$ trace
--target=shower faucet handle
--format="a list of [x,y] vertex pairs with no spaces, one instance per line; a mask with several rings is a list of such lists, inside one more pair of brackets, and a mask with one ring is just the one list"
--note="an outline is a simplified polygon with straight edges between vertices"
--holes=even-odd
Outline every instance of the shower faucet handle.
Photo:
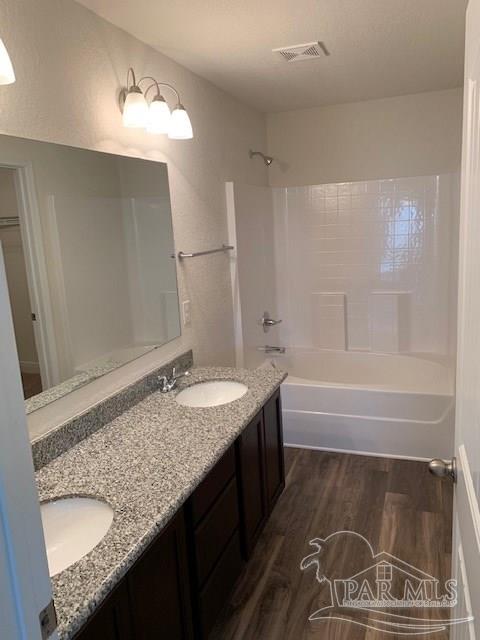
[[281,319],[277,320],[272,319],[268,311],[265,311],[260,321],[260,323],[263,327],[264,332],[267,333],[269,329],[270,328],[282,322],[282,320]]

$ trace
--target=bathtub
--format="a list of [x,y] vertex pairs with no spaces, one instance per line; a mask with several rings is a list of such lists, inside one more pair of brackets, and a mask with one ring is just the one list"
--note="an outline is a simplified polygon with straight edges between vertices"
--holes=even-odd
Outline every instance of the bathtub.
[[273,358],[263,365],[286,368],[289,374],[282,386],[284,437],[286,445],[388,457],[427,460],[434,457],[450,458],[453,451],[454,407],[454,382],[453,367],[438,361],[411,356],[355,352],[332,351],[295,348],[287,350],[286,355]]

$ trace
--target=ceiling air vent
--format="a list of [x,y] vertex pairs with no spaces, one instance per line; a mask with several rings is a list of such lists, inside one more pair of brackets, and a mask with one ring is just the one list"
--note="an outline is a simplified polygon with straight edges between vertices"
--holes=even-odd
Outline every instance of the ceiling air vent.
[[288,62],[310,60],[330,55],[328,50],[323,42],[316,41],[308,43],[273,49],[272,51],[279,54],[284,59]]

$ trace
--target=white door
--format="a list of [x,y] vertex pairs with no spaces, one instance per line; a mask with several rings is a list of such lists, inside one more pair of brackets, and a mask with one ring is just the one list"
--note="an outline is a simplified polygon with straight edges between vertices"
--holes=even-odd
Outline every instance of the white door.
[[51,583],[49,577],[38,499],[33,472],[33,466],[28,435],[24,403],[2,252],[0,243],[0,638],[11,640],[36,640],[42,638],[39,614],[52,600]]
[[454,576],[458,581],[458,605],[454,617],[458,618],[473,615],[475,620],[469,625],[462,625],[454,629],[453,636],[457,638],[480,638],[480,514],[479,510],[480,488],[480,0],[470,0],[467,15],[462,172],[462,192],[460,234],[459,314],[458,323],[457,400],[455,451],[458,468],[458,482],[455,489],[453,566]]

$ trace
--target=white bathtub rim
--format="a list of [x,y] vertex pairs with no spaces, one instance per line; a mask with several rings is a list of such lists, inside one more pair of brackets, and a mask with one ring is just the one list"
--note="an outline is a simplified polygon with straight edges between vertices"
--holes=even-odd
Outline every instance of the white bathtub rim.
[[374,351],[370,349],[333,349],[308,346],[285,346],[285,353],[269,353],[266,360],[281,361],[293,353],[306,354],[321,354],[324,352],[328,354],[338,354],[345,355],[350,354],[359,356],[364,355],[385,359],[396,358],[425,361],[431,363],[439,365],[453,372],[455,371],[456,357],[446,354],[439,354],[431,352],[414,352],[406,351],[402,352]]
[[[282,385],[324,387],[351,390],[368,391],[378,393],[386,393],[417,395],[423,396],[428,395],[435,396],[454,397],[455,393],[453,389],[435,390],[422,391],[417,389],[413,389],[406,388],[400,389],[391,385],[387,385],[382,387],[377,384],[368,385],[355,383],[336,382],[311,379],[307,378],[300,378],[289,374]],[[286,371],[288,369],[281,368]]]

